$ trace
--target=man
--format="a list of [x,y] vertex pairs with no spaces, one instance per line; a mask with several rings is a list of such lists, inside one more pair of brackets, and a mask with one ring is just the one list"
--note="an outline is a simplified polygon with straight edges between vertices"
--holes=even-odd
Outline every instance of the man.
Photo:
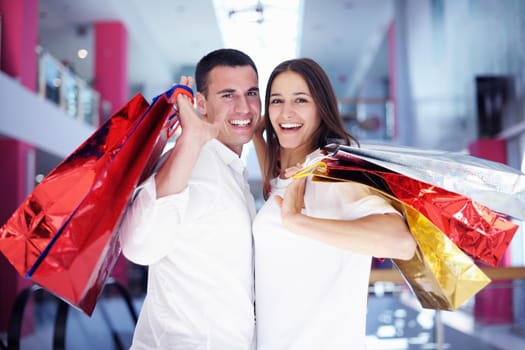
[[[179,94],[177,101],[182,132],[158,172],[143,183],[123,222],[120,237],[124,255],[135,263],[149,266],[147,292],[134,335],[132,349],[234,349],[244,350],[254,348],[254,330],[253,260],[251,225],[255,212],[254,200],[250,192],[245,173],[245,167],[239,157],[244,144],[250,141],[260,117],[261,107],[256,66],[250,58],[242,52],[231,49],[219,49],[208,54],[199,61],[196,68],[196,104],[201,116],[200,120],[187,97]],[[181,83],[191,87],[193,80],[182,76]]]

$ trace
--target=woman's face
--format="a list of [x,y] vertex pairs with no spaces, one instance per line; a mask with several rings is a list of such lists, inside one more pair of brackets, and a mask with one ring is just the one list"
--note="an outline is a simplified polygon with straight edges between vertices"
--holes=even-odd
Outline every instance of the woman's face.
[[278,75],[274,80],[271,86],[270,93],[270,98],[268,110],[269,118],[276,133],[281,147],[287,149],[304,149],[305,152],[309,152],[314,141],[312,136],[317,130],[321,124],[321,120],[317,112],[317,107],[312,97],[305,80],[297,73],[291,71],[287,71]]

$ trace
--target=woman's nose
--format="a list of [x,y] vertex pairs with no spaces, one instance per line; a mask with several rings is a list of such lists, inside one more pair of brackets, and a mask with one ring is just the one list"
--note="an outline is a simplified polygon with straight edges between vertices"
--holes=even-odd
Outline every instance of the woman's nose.
[[282,116],[286,118],[290,118],[294,116],[295,114],[295,112],[293,108],[287,103],[283,103],[282,108]]

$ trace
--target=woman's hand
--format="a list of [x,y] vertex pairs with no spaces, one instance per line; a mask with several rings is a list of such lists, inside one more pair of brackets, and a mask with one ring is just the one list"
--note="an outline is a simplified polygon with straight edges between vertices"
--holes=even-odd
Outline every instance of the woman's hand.
[[285,169],[284,172],[284,177],[287,178],[291,178],[303,168],[303,166],[301,163],[297,163],[296,165]]
[[284,226],[291,230],[292,228],[293,219],[298,217],[302,215],[302,210],[304,207],[304,197],[306,181],[306,178],[302,178],[294,180],[289,184],[286,190],[285,189],[284,197],[277,195],[274,197],[278,205],[281,209],[281,218]]

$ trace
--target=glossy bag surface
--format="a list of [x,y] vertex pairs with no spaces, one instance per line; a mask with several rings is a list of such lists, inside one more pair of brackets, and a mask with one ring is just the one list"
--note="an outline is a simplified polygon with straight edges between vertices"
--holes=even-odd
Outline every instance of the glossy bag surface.
[[119,223],[134,189],[142,178],[152,169],[168,140],[170,131],[168,121],[174,116],[175,110],[169,100],[172,90],[156,98],[150,105],[141,95],[137,95],[100,127],[87,140],[45,177],[17,209],[0,230],[0,250],[20,274],[28,278],[87,314],[91,314],[105,282],[120,253],[117,233]]
[[[312,176],[314,181],[341,181],[361,183],[369,187],[371,191],[389,200],[404,216],[410,230],[418,244],[416,254],[409,260],[393,260],[399,270],[423,307],[444,310],[455,310],[491,282],[472,259],[480,260],[492,265],[497,265],[505,252],[518,226],[499,213],[495,212],[465,196],[422,181],[405,174],[401,174],[345,151],[325,154],[316,159],[310,160],[295,177]],[[444,182],[448,174],[444,173],[441,177]],[[454,178],[455,183],[461,180]],[[461,166],[454,163],[455,168]],[[500,202],[499,209],[503,208]]]
[[341,145],[328,145],[327,147],[333,155],[342,158],[359,159],[419,181],[437,186],[448,191],[463,195],[496,212],[525,221],[525,174],[505,164],[476,157],[464,153],[436,150],[431,150],[408,147],[379,144],[364,144],[360,147],[352,147]]
[[[456,193],[434,184],[428,183],[404,174],[395,172],[350,153],[350,148],[345,148],[325,157],[315,165],[311,165],[309,169],[313,176],[320,178],[359,182],[372,187],[389,195],[412,208],[424,216],[468,255],[474,259],[496,267],[503,257],[519,226],[499,213],[462,194]],[[442,174],[444,180],[448,174]],[[454,182],[461,181],[454,177]],[[468,177],[462,180],[468,182]]]
[[425,217],[409,206],[398,202],[404,213],[410,230],[418,245],[415,255],[409,261],[394,259],[393,261],[416,296],[421,304],[425,308],[454,311],[489,284],[491,281],[475,263],[470,257],[465,254],[444,234]]

